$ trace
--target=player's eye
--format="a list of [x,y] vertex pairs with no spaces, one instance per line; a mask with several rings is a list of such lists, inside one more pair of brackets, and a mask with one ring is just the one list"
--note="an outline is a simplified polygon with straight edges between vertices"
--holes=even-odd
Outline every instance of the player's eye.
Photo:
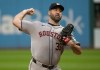
[[54,10],[58,12],[62,12],[61,9],[57,8],[55,9]]

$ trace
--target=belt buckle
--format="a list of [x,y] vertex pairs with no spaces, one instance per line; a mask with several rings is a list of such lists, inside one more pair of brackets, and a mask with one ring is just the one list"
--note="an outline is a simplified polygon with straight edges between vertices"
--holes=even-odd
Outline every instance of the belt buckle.
[[49,65],[48,67],[49,69],[53,69],[54,67],[54,65]]
[[42,64],[42,66],[49,69],[53,69],[54,65],[46,65]]

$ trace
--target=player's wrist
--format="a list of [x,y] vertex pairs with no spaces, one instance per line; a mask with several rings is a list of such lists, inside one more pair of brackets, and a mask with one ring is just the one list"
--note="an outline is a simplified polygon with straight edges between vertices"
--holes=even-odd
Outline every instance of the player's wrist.
[[71,39],[70,37],[63,37],[63,41],[67,44]]
[[28,10],[26,9],[22,11],[23,14],[27,14]]

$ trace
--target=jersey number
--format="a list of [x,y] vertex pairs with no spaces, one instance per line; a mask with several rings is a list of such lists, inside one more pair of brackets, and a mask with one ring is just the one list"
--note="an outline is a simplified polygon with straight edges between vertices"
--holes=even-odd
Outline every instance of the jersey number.
[[57,47],[56,46],[56,50],[62,50],[63,49],[63,45],[62,47],[61,43],[56,43]]

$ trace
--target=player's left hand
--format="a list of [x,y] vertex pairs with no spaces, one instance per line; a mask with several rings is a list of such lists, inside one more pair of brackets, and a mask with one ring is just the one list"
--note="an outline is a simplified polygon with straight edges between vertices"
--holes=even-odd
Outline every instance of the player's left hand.
[[61,34],[62,38],[61,43],[65,45],[70,41],[72,37],[71,38],[71,34],[73,30],[74,26],[72,24],[68,24],[67,26],[62,29]]

